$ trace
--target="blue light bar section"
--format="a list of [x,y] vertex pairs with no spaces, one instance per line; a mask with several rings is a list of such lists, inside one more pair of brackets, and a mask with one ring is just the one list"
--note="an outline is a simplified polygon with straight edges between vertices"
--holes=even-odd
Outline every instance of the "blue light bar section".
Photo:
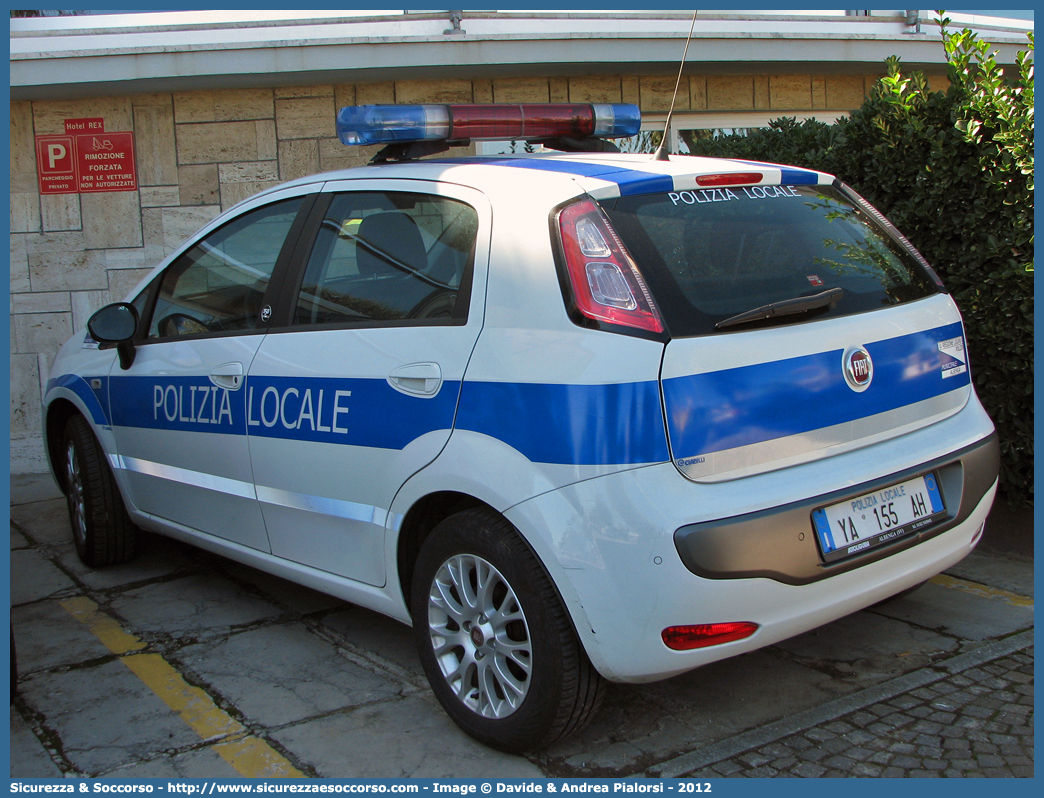
[[448,137],[449,119],[446,107],[438,105],[368,105],[364,106],[347,106],[338,111],[336,119],[337,134],[343,145],[370,145],[394,142],[406,142],[442,139]]
[[596,124],[593,136],[604,138],[626,138],[638,135],[641,125],[641,113],[639,107],[634,104],[594,104]]

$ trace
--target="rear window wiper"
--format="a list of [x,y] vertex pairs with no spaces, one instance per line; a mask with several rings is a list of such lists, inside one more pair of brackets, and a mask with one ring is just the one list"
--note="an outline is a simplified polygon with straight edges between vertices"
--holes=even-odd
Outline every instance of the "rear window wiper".
[[815,295],[779,301],[746,311],[716,323],[714,329],[721,329],[746,323],[781,316],[796,314],[827,307],[831,308],[840,300],[844,293],[844,288],[836,287]]

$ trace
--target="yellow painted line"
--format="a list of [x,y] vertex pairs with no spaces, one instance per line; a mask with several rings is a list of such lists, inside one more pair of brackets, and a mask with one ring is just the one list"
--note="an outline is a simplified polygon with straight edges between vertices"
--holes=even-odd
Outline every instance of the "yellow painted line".
[[303,774],[295,768],[284,758],[275,753],[263,740],[253,736],[248,736],[241,739],[222,742],[212,747],[240,773],[257,778],[281,778],[285,777],[304,778]]
[[121,661],[163,701],[173,710],[179,713],[184,722],[204,740],[208,740],[246,732],[245,727],[218,707],[201,688],[188,684],[177,670],[158,653],[126,655]]
[[62,602],[62,606],[89,629],[113,654],[121,655],[145,648],[146,644],[135,636],[125,631],[112,617],[101,612],[95,603],[86,597],[81,596]]
[[247,777],[304,777],[302,773],[263,740],[248,733],[246,728],[214,703],[213,699],[200,688],[189,684],[179,672],[158,653],[135,653],[146,647],[146,643],[122,628],[115,619],[100,610],[94,602],[84,596],[62,601],[62,606],[87,627],[110,651],[120,656],[120,661],[163,701],[204,741],[219,740],[212,748],[239,773]]
[[946,574],[940,574],[927,581],[944,587],[958,589],[964,592],[989,599],[1000,600],[1013,606],[1033,608],[1034,604],[1033,599],[1000,589],[987,586],[950,576]]

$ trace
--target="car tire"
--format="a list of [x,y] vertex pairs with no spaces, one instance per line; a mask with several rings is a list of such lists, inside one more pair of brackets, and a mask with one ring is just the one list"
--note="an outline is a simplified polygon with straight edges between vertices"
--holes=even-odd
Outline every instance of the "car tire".
[[67,422],[62,443],[64,484],[75,546],[80,559],[89,566],[98,567],[125,562],[133,558],[136,552],[137,529],[128,515],[109,465],[87,421],[81,415],[72,415]]
[[604,692],[604,681],[591,664],[557,592],[538,559],[509,522],[491,509],[475,508],[453,515],[436,526],[421,548],[414,573],[411,606],[418,652],[431,687],[446,712],[467,733],[487,746],[515,753],[541,748],[584,727],[597,710]]

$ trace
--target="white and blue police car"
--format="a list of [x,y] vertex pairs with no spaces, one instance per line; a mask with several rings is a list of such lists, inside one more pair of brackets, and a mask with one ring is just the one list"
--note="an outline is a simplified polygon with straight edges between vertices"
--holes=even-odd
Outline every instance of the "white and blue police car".
[[[102,567],[134,556],[138,528],[165,534],[412,624],[424,669],[443,708],[467,733],[496,748],[518,751],[543,746],[581,727],[598,708],[605,681],[654,681],[780,641],[909,589],[960,560],[976,545],[997,486],[998,448],[994,428],[973,391],[961,314],[923,256],[868,203],[828,174],[767,163],[605,152],[604,139],[635,134],[640,120],[636,106],[436,106],[360,106],[340,110],[337,127],[345,144],[387,143],[369,166],[296,180],[255,196],[224,213],[163,261],[124,302],[104,307],[60,350],[46,386],[44,424],[50,462],[68,500],[75,546],[86,564]],[[580,151],[417,160],[453,144],[490,138],[525,140]]]

